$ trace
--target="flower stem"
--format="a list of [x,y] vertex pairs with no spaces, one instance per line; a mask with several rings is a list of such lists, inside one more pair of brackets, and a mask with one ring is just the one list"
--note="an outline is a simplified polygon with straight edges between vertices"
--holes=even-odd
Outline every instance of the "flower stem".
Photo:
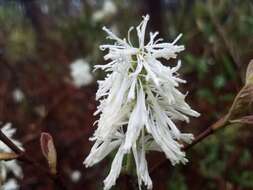
[[133,161],[133,156],[131,152],[127,154],[126,166],[125,167],[125,172],[130,175],[132,173]]

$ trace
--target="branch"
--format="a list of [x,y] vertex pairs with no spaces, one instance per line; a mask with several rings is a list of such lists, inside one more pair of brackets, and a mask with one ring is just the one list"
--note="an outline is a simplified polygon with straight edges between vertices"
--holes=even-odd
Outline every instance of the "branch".
[[219,129],[226,126],[228,119],[228,115],[224,115],[226,116],[220,118],[220,119],[210,126],[204,131],[195,138],[191,144],[188,144],[183,147],[183,150],[187,150],[193,146],[200,142],[207,137],[215,132]]
[[[17,154],[19,155],[23,155],[24,153],[24,151],[22,150],[11,141],[0,129],[0,140],[5,144],[13,151]],[[4,124],[1,125],[1,126],[2,127]]]
[[8,161],[16,159],[20,156],[15,153],[11,152],[12,153],[6,152],[1,152],[0,155],[0,160],[4,161]]

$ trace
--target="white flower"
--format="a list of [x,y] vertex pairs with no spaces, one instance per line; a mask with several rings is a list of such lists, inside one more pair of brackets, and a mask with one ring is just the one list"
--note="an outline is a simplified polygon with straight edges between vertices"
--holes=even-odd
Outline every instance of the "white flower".
[[[4,125],[1,129],[1,130],[8,138],[12,140],[12,142],[16,145],[21,149],[23,149],[22,146],[22,144],[18,141],[14,139],[13,140],[13,136],[16,132],[16,129],[14,128],[12,128],[12,124],[10,123],[8,123]],[[0,142],[0,151],[7,152],[11,152],[12,150],[5,144],[1,141]]]
[[41,10],[44,14],[48,14],[49,12],[49,6],[48,5],[43,3],[43,4],[40,5],[41,9]]
[[73,79],[73,82],[76,87],[80,87],[85,86],[91,83],[93,79],[93,77],[90,71],[90,67],[89,63],[82,59],[77,59],[77,60],[73,62],[70,66],[71,71],[71,75]]
[[[18,164],[16,160],[13,160],[9,161],[0,161],[0,177],[3,182],[6,178],[8,172],[14,173],[13,174],[17,177],[22,177],[23,175],[22,169]],[[22,144],[18,141],[14,139],[13,138],[14,133],[15,135],[16,129],[12,128],[10,123],[8,123],[1,128],[2,132],[16,145],[21,149],[23,149],[22,146]],[[0,142],[0,151],[3,152],[12,152],[12,150],[6,145],[1,141]]]
[[104,19],[112,16],[116,14],[117,10],[117,8],[115,4],[114,4],[112,0],[105,0],[103,5],[102,9],[95,12],[94,13],[92,16],[93,21],[98,22]]
[[110,189],[115,183],[120,173],[123,159],[126,154],[133,153],[135,161],[139,187],[141,190],[142,181],[148,189],[152,189],[152,182],[149,175],[146,157],[146,153],[150,151],[158,151],[163,152],[173,165],[180,163],[187,163],[185,153],[182,149],[182,143],[190,143],[193,139],[193,135],[188,133],[181,133],[174,123],[177,120],[189,122],[188,116],[198,117],[199,113],[193,110],[185,101],[186,95],[182,94],[177,88],[180,83],[184,83],[187,81],[180,79],[177,72],[181,66],[180,60],[175,67],[162,65],[161,60],[166,59],[168,65],[170,60],[176,58],[178,53],[184,50],[184,46],[176,44],[181,35],[180,35],[171,43],[167,43],[160,39],[155,39],[159,32],[151,33],[149,43],[145,43],[145,29],[150,16],[146,15],[140,25],[136,27],[139,44],[137,48],[133,46],[130,39],[130,34],[134,27],[130,28],[128,34],[128,40],[119,38],[105,27],[103,29],[108,33],[108,38],[116,42],[112,45],[102,45],[101,49],[110,51],[104,56],[105,60],[111,60],[105,65],[98,65],[94,68],[104,70],[107,74],[106,78],[102,81],[98,81],[99,88],[96,94],[96,99],[101,101],[95,114],[100,114],[100,118],[97,122],[98,127],[95,132],[91,140],[95,141],[90,153],[84,162],[87,167],[91,166],[99,162],[103,159],[111,152],[117,148],[117,152],[111,166],[111,171],[104,181],[105,189]]
[[81,178],[81,172],[77,170],[76,170],[72,172],[71,171],[70,177],[73,182],[78,182]]
[[17,88],[17,89],[14,90],[12,94],[14,100],[18,103],[22,102],[25,97],[24,93],[21,91],[23,90],[21,90]]

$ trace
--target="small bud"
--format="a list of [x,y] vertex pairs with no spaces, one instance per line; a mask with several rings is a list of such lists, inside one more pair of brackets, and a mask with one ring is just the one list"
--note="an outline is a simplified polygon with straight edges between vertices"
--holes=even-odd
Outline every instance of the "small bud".
[[56,170],[57,164],[57,155],[53,140],[52,136],[48,133],[43,132],[41,135],[40,141],[41,147],[42,152],[45,158],[47,159],[50,170],[50,171],[52,174],[56,174],[57,172],[57,168]]
[[247,68],[245,81],[246,85],[253,84],[253,60],[251,60]]
[[249,115],[249,112],[250,114],[252,110],[253,96],[253,60],[251,60],[247,68],[245,80],[245,84],[243,87],[236,96],[232,105],[229,111],[229,112],[228,116],[232,123],[234,121],[238,121],[241,120],[237,118],[242,118],[245,116]]

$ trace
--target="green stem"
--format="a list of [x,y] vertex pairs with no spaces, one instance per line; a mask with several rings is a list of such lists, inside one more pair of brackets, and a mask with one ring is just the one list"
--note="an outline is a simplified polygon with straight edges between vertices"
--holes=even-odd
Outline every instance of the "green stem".
[[130,175],[132,173],[133,161],[133,156],[131,152],[127,154],[126,166],[125,167],[125,172]]

